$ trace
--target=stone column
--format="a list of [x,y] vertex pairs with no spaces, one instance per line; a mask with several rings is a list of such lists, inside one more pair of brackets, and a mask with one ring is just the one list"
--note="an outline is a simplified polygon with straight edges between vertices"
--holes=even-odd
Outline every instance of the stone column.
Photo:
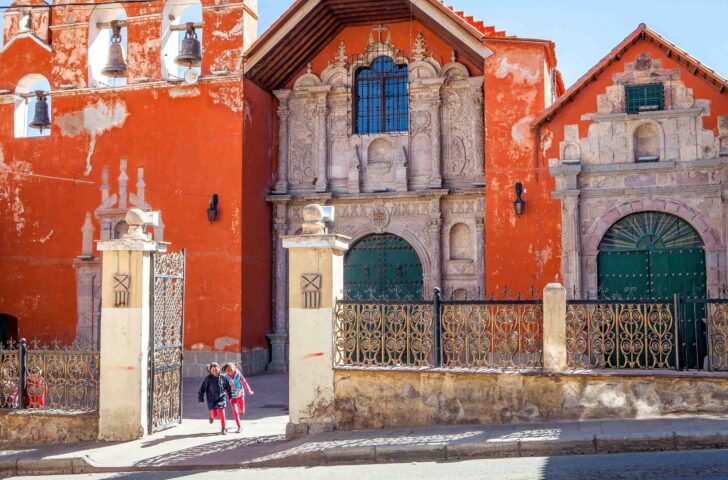
[[304,235],[283,237],[283,246],[289,251],[289,353],[290,357],[289,378],[289,406],[290,422],[287,427],[287,438],[294,438],[302,435],[334,430],[334,389],[332,320],[336,297],[343,288],[343,260],[350,238],[338,235],[324,234],[323,213],[320,206],[310,205],[304,208]]
[[484,225],[484,217],[476,217],[475,222],[476,220],[476,271],[478,294],[478,299],[484,299],[486,294],[485,291],[485,248]]
[[316,153],[315,161],[317,174],[315,188],[315,192],[326,192],[328,187],[327,156],[327,142],[328,134],[327,129],[328,107],[328,92],[331,87],[320,87],[325,89],[317,93],[316,102],[316,118],[311,120],[316,122],[315,134],[315,138],[313,146]]
[[431,188],[442,188],[441,147],[441,128],[442,102],[440,92],[440,88],[443,79],[438,79],[437,88],[433,94],[432,99],[432,110],[431,114],[432,122],[431,136],[432,154],[432,171],[430,183]]
[[579,215],[579,191],[571,191],[562,193],[562,246],[563,250],[562,265],[565,285],[567,289],[567,294],[570,298],[581,299],[581,265]]
[[278,166],[278,180],[275,186],[274,193],[286,193],[288,189],[288,151],[289,145],[288,128],[290,113],[288,106],[288,101],[291,94],[291,90],[280,90],[273,92],[279,101],[278,113],[279,121],[279,143]]
[[[282,243],[282,238],[287,235],[288,224],[285,217],[276,217],[274,227],[275,231],[274,240],[275,264],[274,275],[275,309],[274,313],[273,332],[267,336],[271,343],[271,361],[266,369],[270,372],[283,372],[287,371],[286,350],[288,335],[287,321],[288,317],[288,257],[287,252]],[[286,209],[288,203],[276,205],[281,208]]]
[[561,372],[565,370],[567,365],[566,334],[566,290],[561,284],[553,283],[547,285],[543,292],[543,352],[544,370],[554,372]]
[[102,254],[102,299],[100,356],[99,439],[105,441],[130,441],[141,437],[148,433],[148,359],[150,336],[150,308],[151,252],[165,250],[164,245],[149,239],[143,231],[144,225],[153,225],[152,215],[133,208],[127,213],[126,220],[130,231],[120,239],[99,242],[96,247]]
[[427,299],[431,298],[433,288],[442,288],[442,253],[441,249],[442,241],[442,216],[440,206],[440,198],[431,201],[431,207],[429,232],[432,246],[430,251],[431,267],[431,284],[424,294]]

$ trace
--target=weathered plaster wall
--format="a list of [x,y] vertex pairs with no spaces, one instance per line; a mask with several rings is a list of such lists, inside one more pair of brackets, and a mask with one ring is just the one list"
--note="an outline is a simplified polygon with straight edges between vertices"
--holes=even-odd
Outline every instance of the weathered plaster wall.
[[[548,174],[548,165],[536,155],[537,142],[529,123],[546,107],[545,95],[547,78],[547,50],[543,43],[488,40],[485,44],[495,53],[485,61],[485,78],[484,87],[486,136],[485,141],[486,204],[485,215],[485,251],[486,293],[500,295],[506,286],[510,292],[528,294],[532,287],[539,292],[547,283],[560,280],[560,205],[550,197],[554,182]],[[517,218],[513,206],[516,182],[522,182],[525,192],[522,198],[527,202],[525,214]],[[547,146],[550,140],[544,139],[541,143]]]
[[703,376],[681,377],[667,375],[571,374],[557,375],[539,374],[467,373],[337,370],[335,374],[335,402],[336,428],[344,430],[382,428],[417,427],[459,424],[501,424],[545,421],[611,418],[643,418],[674,414],[700,414],[723,413],[728,396],[728,384],[725,377],[711,378]]
[[[144,167],[147,202],[162,213],[166,240],[172,242],[171,249],[187,248],[185,349],[203,352],[267,348],[270,296],[269,277],[270,251],[270,212],[263,198],[271,180],[268,148],[270,97],[253,87],[246,102],[240,71],[240,51],[243,45],[243,17],[249,16],[240,4],[221,6],[207,0],[203,2],[204,34],[202,77],[196,86],[155,81],[160,79],[160,4],[127,5],[129,87],[86,90],[87,23],[91,9],[84,7],[60,9],[51,26],[53,53],[31,38],[19,38],[0,54],[0,88],[14,89],[19,79],[31,72],[48,77],[53,91],[51,136],[32,138],[13,138],[13,100],[9,95],[0,97],[0,269],[0,312],[18,317],[21,336],[56,337],[71,342],[76,334],[76,289],[73,259],[80,254],[85,214],[99,206],[102,169],[109,168],[111,184],[116,187],[120,159],[128,159],[129,191],[133,191],[137,168]],[[210,224],[205,211],[214,192],[220,197],[218,220]],[[255,137],[243,160],[243,120]],[[150,77],[152,83],[141,83],[137,77]],[[99,224],[94,218],[95,238],[99,236]],[[79,88],[67,90],[60,87],[71,84]],[[250,287],[244,295],[243,284]]]
[[0,415],[0,445],[30,445],[78,443],[98,440],[98,415],[74,415],[70,414],[62,415],[50,413],[22,411],[23,412],[3,411]]

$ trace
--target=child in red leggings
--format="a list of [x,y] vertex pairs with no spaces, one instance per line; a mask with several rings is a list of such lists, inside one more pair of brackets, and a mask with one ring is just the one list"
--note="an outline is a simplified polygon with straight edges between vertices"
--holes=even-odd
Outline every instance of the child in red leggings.
[[198,393],[198,399],[200,403],[204,402],[206,396],[207,405],[210,412],[210,424],[219,416],[221,421],[221,432],[224,436],[226,433],[225,416],[226,396],[232,398],[232,391],[230,383],[228,379],[225,375],[220,375],[219,365],[216,363],[211,363],[208,367],[209,374],[203,382]]
[[245,390],[250,396],[254,394],[241,372],[236,367],[233,363],[228,363],[223,366],[223,370],[229,381],[232,391],[231,401],[230,401],[234,419],[236,422],[238,428],[236,433],[241,433],[241,427],[240,418],[245,412]]

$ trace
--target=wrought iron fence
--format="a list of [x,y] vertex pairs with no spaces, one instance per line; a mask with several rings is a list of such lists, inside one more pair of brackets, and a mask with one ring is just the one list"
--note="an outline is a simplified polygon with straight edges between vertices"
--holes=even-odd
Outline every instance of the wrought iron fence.
[[42,343],[37,340],[31,340],[28,344],[24,338],[18,343],[10,343],[4,347],[0,345],[0,408],[21,409],[40,409],[82,412],[98,411],[99,385],[99,350],[92,347],[81,347],[77,344],[62,345],[57,341]]
[[450,367],[483,368],[542,368],[543,344],[543,323],[542,306],[540,301],[501,301],[489,300],[480,302],[443,302],[441,326],[442,330],[442,365]]
[[21,367],[20,345],[11,340],[6,345],[0,344],[0,408],[8,408],[13,409],[18,407],[20,403]]
[[728,299],[685,297],[675,295],[671,301],[664,299],[632,299],[572,300],[567,303],[566,328],[567,352],[567,364],[574,368],[586,368],[704,370],[728,370]]
[[612,300],[575,300],[567,303],[566,323],[567,365],[577,368],[615,368],[619,369],[652,368],[678,368],[678,361],[676,346],[678,332],[671,303],[651,300],[630,301]]
[[437,290],[432,301],[376,301],[342,300],[337,303],[334,318],[335,366],[434,367],[475,369],[484,368],[542,368],[543,335],[542,330],[543,321],[541,300],[528,300],[442,301]]

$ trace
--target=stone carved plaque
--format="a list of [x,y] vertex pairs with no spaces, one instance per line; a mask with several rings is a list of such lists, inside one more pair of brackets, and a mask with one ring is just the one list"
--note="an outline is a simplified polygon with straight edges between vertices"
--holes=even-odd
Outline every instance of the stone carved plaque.
[[303,304],[303,308],[310,309],[315,309],[320,308],[321,302],[322,275],[317,273],[315,274],[303,274],[301,278]]
[[383,205],[376,205],[371,209],[370,217],[371,223],[381,231],[383,229],[388,225],[391,217],[390,211]]
[[113,275],[113,288],[115,295],[115,301],[114,306],[118,308],[127,307],[129,303],[130,279],[130,275],[117,273]]

